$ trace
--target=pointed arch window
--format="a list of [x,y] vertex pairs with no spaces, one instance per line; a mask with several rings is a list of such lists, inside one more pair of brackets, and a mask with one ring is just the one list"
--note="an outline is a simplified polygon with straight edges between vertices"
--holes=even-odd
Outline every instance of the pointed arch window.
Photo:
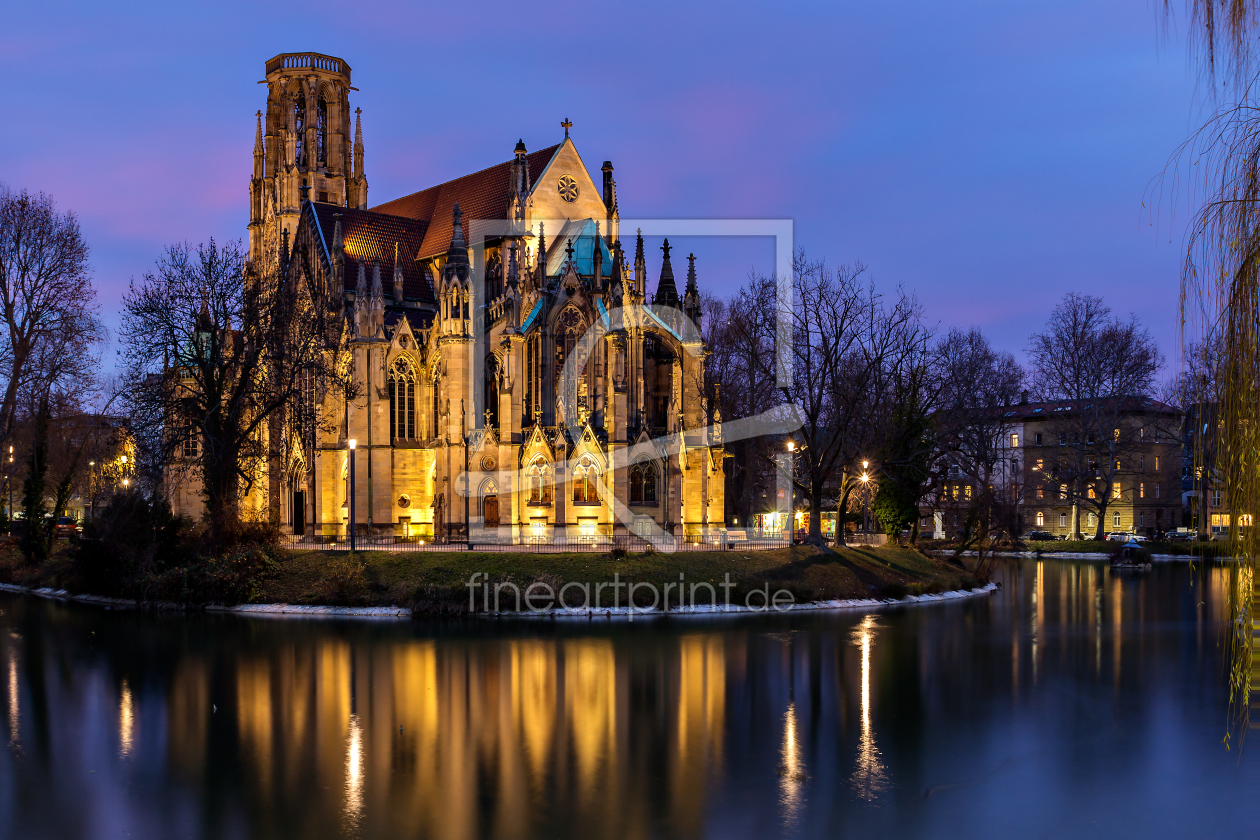
[[413,368],[405,357],[400,357],[391,368],[388,381],[388,387],[390,403],[390,421],[391,439],[416,439],[416,381]]
[[294,100],[293,121],[295,136],[295,161],[298,166],[304,165],[306,161],[306,103],[304,94],[300,89]]
[[629,471],[630,497],[630,504],[656,504],[657,498],[657,481],[658,475],[655,463],[648,461],[641,461],[631,466]]
[[552,503],[551,482],[548,477],[550,472],[548,464],[539,456],[532,463],[527,472],[527,479],[529,492],[528,503],[532,505],[546,505]]
[[326,165],[327,161],[328,104],[325,93],[321,91],[318,99],[316,121],[316,159],[319,165]]
[[437,371],[435,370],[433,376],[430,389],[431,401],[431,424],[430,437],[436,439],[439,435],[441,413],[440,408],[439,379]]
[[493,353],[487,355],[484,374],[483,389],[484,411],[488,412],[488,422],[489,426],[497,428],[499,424],[499,394],[498,359]]
[[591,504],[596,504],[600,501],[596,485],[599,477],[599,472],[593,460],[588,456],[582,456],[574,470],[573,479],[573,493],[572,498],[574,503]]

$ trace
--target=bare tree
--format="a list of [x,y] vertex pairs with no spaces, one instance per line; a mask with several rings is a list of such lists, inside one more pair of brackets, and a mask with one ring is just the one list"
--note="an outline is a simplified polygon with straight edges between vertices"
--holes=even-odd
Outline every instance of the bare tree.
[[935,438],[939,446],[938,465],[944,469],[937,495],[938,506],[958,513],[964,521],[963,533],[954,560],[960,563],[963,552],[974,548],[978,554],[976,569],[982,573],[992,541],[1014,531],[1022,484],[1021,473],[1003,462],[1012,451],[1005,445],[1016,424],[1011,409],[1020,399],[1025,374],[1011,354],[995,351],[979,330],[962,331],[953,328],[938,345],[942,386],[940,409],[935,415]]
[[121,337],[127,362],[128,400],[133,427],[169,474],[182,468],[202,483],[210,541],[216,545],[229,537],[240,520],[240,501],[264,475],[275,420],[309,408],[300,401],[313,400],[330,388],[348,388],[348,370],[341,363],[346,321],[340,307],[330,308],[299,267],[280,261],[249,265],[239,241],[220,248],[213,240],[195,249],[188,245],[171,245],[157,263],[157,270],[133,284],[125,297]]
[[[1097,517],[1095,538],[1103,538],[1107,507],[1133,490],[1120,486],[1119,475],[1130,470],[1151,429],[1143,415],[1157,406],[1149,399],[1164,359],[1150,334],[1132,317],[1126,321],[1111,316],[1111,311],[1099,297],[1069,293],[1051,314],[1045,330],[1030,337],[1028,353],[1032,369],[1032,385],[1040,400],[1062,402],[1053,425],[1063,443],[1057,464],[1047,465],[1047,471],[1064,487],[1073,507],[1073,536],[1079,538],[1081,507],[1094,511]],[[1175,435],[1175,429],[1159,429],[1166,436]]]
[[0,183],[0,375],[6,379],[0,402],[0,446],[8,444],[15,431],[23,401],[35,405],[59,389],[66,394],[80,394],[91,387],[100,364],[96,349],[106,336],[100,320],[88,263],[89,250],[73,212],[59,213],[50,195],[14,191]]

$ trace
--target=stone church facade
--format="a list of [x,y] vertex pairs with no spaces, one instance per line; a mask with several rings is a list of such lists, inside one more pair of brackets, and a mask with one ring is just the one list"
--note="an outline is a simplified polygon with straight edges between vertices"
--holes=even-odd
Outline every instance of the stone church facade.
[[[267,62],[267,105],[257,116],[249,230],[251,259],[279,258],[342,302],[348,339],[337,350],[351,367],[354,392],[314,394],[306,428],[273,429],[301,443],[269,466],[261,500],[291,533],[334,539],[346,534],[353,491],[357,534],[416,540],[463,538],[509,542],[587,540],[628,533],[693,541],[715,538],[724,523],[722,420],[710,414],[694,256],[680,294],[666,240],[651,289],[643,238],[636,237],[632,259],[622,250],[617,190],[612,163],[604,161],[599,184],[591,177],[564,123],[562,142],[530,153],[519,141],[508,161],[369,208],[360,112],[350,112],[350,67],[339,58],[303,53],[280,55]],[[350,487],[351,440],[357,479]]]

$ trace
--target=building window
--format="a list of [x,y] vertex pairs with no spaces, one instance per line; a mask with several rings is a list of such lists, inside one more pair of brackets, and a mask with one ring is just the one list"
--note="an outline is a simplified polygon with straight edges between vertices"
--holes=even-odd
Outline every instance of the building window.
[[1139,455],[1138,462],[1138,468],[1139,472],[1145,472],[1145,462],[1144,455]]
[[1121,499],[1121,486],[1119,482],[1114,482],[1112,486],[1112,499],[1117,500]]
[[388,380],[388,389],[390,404],[390,429],[391,439],[414,439],[416,435],[416,380],[412,366],[404,357],[399,357],[391,368]]
[[657,469],[655,463],[650,461],[642,461],[631,466],[629,471],[630,499],[630,504],[655,504],[657,500]]
[[1041,510],[1036,513],[1036,524],[1038,527],[1042,527],[1045,525],[1044,514]]
[[199,449],[198,440],[195,430],[189,426],[185,431],[183,442],[183,455],[187,458],[193,458],[197,457]]
[[1010,438],[1012,448],[1019,448],[1019,437],[1018,433],[1011,433]]
[[1093,484],[1090,484],[1087,488],[1087,499],[1095,499],[1096,497],[1095,488]]
[[1019,464],[1018,459],[1012,458],[1010,461],[1010,466],[1012,474],[1018,473],[1019,469]]
[[552,485],[549,479],[549,467],[541,457],[536,457],[527,472],[527,477],[529,492],[529,505],[549,505],[552,501],[551,489]]
[[1118,457],[1114,462],[1114,467],[1115,471],[1121,471],[1121,462]]
[[327,137],[328,115],[328,105],[324,93],[321,91],[317,105],[316,146],[316,159],[319,164],[326,165],[327,161]]
[[1116,428],[1114,431],[1113,441],[1120,441],[1120,429]]
[[1139,498],[1145,498],[1144,487],[1144,482],[1139,482]]
[[1095,512],[1089,512],[1087,516],[1087,523],[1088,527],[1095,527],[1097,522]]
[[599,498],[595,483],[598,478],[598,472],[593,461],[588,456],[584,456],[575,468],[573,478],[573,494],[572,498],[575,503],[599,503]]
[[1222,502],[1222,495],[1221,490],[1217,489],[1211,490],[1211,506],[1219,508]]
[[1061,484],[1059,488],[1059,498],[1065,501],[1068,497],[1068,488],[1067,484]]
[[1041,446],[1043,442],[1043,437],[1042,433],[1035,433],[1035,443],[1037,446]]
[[1067,443],[1067,437],[1066,433],[1059,433],[1059,445],[1064,447]]
[[1159,499],[1161,496],[1160,485],[1155,483],[1154,488],[1154,498]]
[[1154,471],[1158,472],[1160,469],[1160,456],[1156,455],[1154,458]]
[[1044,500],[1044,490],[1043,486],[1038,485],[1036,489],[1036,500]]
[[969,500],[972,498],[972,486],[968,484],[964,489],[966,499]]
[[1043,470],[1044,466],[1043,459],[1038,458],[1035,462],[1034,471],[1039,471]]
[[293,123],[295,135],[295,163],[299,166],[304,165],[306,158],[306,115],[305,96],[303,92],[299,90],[294,99],[293,116]]
[[1145,432],[1145,431],[1144,427],[1140,427],[1139,430],[1139,440],[1144,440]]
[[432,421],[431,437],[435,438],[439,437],[440,420],[440,415],[439,379],[436,373],[436,371],[432,381],[431,390],[431,407]]
[[1145,528],[1146,524],[1146,517],[1144,511],[1138,513],[1138,526],[1141,528]]
[[1113,513],[1113,527],[1118,529],[1121,525],[1121,515],[1118,511]]
[[1067,518],[1068,518],[1066,513],[1059,513],[1059,528],[1066,528],[1068,523],[1067,522]]
[[1250,527],[1252,524],[1252,515],[1248,514],[1240,514],[1238,518],[1238,525],[1241,527]]

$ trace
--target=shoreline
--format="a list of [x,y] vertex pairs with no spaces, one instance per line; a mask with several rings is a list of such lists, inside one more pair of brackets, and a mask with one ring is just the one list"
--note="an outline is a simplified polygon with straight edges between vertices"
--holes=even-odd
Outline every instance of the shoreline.
[[[993,582],[968,590],[953,590],[934,594],[908,595],[901,599],[836,599],[798,603],[770,609],[735,605],[682,606],[667,610],[623,607],[613,608],[562,608],[533,612],[473,613],[466,617],[487,619],[570,620],[599,618],[632,620],[671,617],[712,617],[865,610],[962,600],[992,594],[999,587]],[[412,610],[400,607],[349,607],[278,604],[213,605],[194,607],[167,602],[150,602],[90,595],[78,595],[48,587],[33,588],[0,582],[0,592],[40,597],[51,600],[68,601],[112,609],[137,609],[187,612],[198,611],[273,618],[337,618],[403,620],[413,618]]]
[[[1051,552],[1026,551],[1022,552],[1006,551],[987,552],[990,556],[1029,559],[1051,559],[1055,558],[1104,562],[1110,562],[1110,554],[1102,552],[1077,552],[1073,551]],[[1229,556],[1207,557],[1192,555],[1168,554],[1151,554],[1151,563],[1172,563],[1181,562],[1188,563],[1214,561],[1237,563],[1240,558]],[[952,556],[953,552],[931,551],[935,557]],[[970,557],[978,556],[976,551],[965,551],[961,556]]]

